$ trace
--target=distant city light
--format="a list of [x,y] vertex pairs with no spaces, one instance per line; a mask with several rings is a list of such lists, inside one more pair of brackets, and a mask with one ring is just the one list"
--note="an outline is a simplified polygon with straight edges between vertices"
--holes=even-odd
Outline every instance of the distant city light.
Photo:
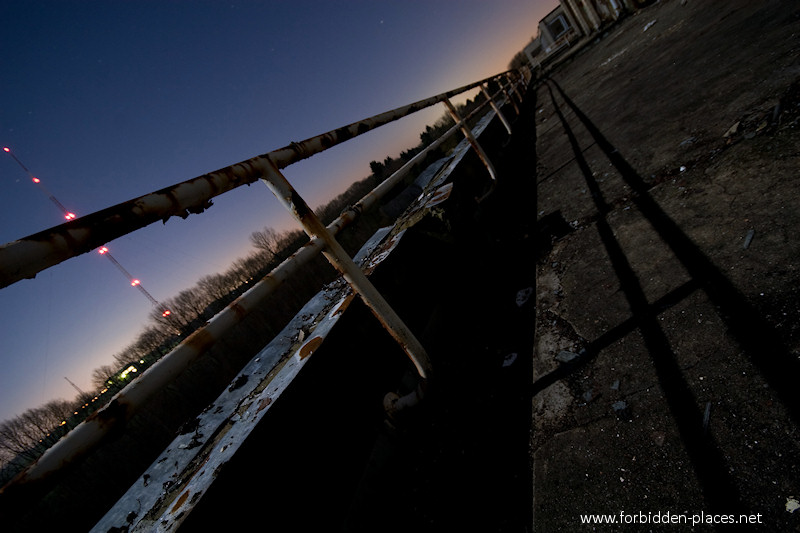
[[74,213],[70,212],[69,212],[65,214],[65,218],[68,220],[71,220],[77,217],[76,216]]
[[32,177],[32,181],[35,183],[39,184],[41,180],[40,179],[36,177]]
[[99,254],[106,254],[104,253],[108,252],[108,248],[104,246],[105,247],[101,247],[98,251]]
[[124,380],[125,379],[127,378],[130,373],[135,373],[139,371],[132,365],[131,365],[120,374],[120,379]]
[[6,147],[5,147],[2,149],[6,152],[10,152],[10,148]]
[[133,279],[131,282],[131,286],[135,286],[140,285],[141,281],[138,279]]

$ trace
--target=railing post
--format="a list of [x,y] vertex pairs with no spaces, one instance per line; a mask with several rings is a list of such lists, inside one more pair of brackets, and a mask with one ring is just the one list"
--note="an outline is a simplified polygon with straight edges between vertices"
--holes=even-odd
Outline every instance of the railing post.
[[496,172],[490,160],[458,112],[448,98],[442,100],[456,124],[460,126],[460,128],[465,137],[473,148],[486,167],[490,175],[491,179],[490,189],[484,195],[476,199],[479,203],[486,199],[495,189],[497,182],[497,177]]
[[270,160],[266,170],[266,175],[261,178],[279,200],[294,215],[310,238],[318,238],[324,242],[326,247],[323,253],[331,264],[342,274],[344,278],[403,349],[414,364],[422,380],[428,380],[432,370],[428,356],[422,345],[366,276],[361,269],[352,259],[274,164]]
[[510,72],[505,75],[508,77],[510,84],[520,103],[522,103],[523,99],[518,87],[519,85],[518,81],[514,77]]
[[508,133],[510,135],[512,134],[512,130],[510,124],[500,109],[496,104],[491,96],[488,91],[485,84],[481,84],[480,89],[483,94],[487,100],[502,122]]
[[509,90],[508,85],[512,85],[509,81],[509,84],[507,85],[501,83],[502,90],[503,90],[507,98],[512,104],[514,108],[517,115],[520,115],[520,109],[514,97]]

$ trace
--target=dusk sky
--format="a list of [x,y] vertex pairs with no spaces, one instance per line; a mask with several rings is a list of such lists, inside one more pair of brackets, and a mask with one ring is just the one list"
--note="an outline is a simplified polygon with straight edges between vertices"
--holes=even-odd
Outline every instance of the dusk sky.
[[[299,1],[135,1],[77,2],[72,1],[0,2],[0,145],[8,147],[63,205],[81,216],[399,106],[502,72],[535,34],[538,21],[557,5],[557,0]],[[90,252],[0,290],[0,421],[56,398],[72,399],[77,394],[64,377],[91,392],[91,373],[133,341],[147,321],[152,306],[105,258]],[[257,183],[216,198],[208,212],[153,225],[107,244],[114,256],[159,301],[193,285],[203,275],[220,272],[251,250],[249,234],[268,225],[278,230],[296,227],[265,186]],[[321,205],[369,172],[369,163],[417,145],[420,131],[446,112],[440,105],[290,167],[284,173],[312,206]],[[0,151],[0,245],[62,223],[64,217],[9,155]]]

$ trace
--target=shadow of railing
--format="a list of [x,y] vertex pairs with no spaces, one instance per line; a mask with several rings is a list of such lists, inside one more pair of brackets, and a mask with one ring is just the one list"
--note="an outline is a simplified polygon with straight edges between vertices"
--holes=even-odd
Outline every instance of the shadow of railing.
[[795,376],[800,375],[800,362],[782,341],[781,336],[770,324],[763,319],[754,307],[722,272],[665,212],[649,193],[649,186],[623,156],[569,97],[552,78],[549,82],[555,87],[564,101],[574,112],[596,143],[633,191],[632,200],[654,229],[673,252],[692,278],[708,296],[717,309],[720,317],[726,324],[730,333],[742,347],[745,353],[786,407],[795,422],[800,423],[800,396],[797,392]]
[[[684,376],[668,338],[658,320],[659,312],[678,303],[698,289],[704,290],[719,308],[721,316],[734,323],[748,318],[750,311],[744,299],[701,251],[664,212],[650,196],[645,183],[618,151],[552,79],[548,79],[547,88],[556,113],[573,152],[574,159],[584,179],[597,212],[593,220],[631,312],[631,317],[586,346],[577,359],[536,381],[532,386],[533,395],[593,360],[603,348],[634,330],[638,330],[653,364],[659,384],[710,509],[715,513],[742,512],[743,503],[723,453],[713,436],[704,431],[703,412]],[[637,275],[607,219],[613,208],[606,200],[577,140],[553,93],[553,86],[628,184],[635,190],[634,201],[642,214],[652,225],[690,273],[691,279],[654,303],[649,303]],[[789,400],[784,381],[777,382],[772,375],[771,384]],[[752,337],[738,338],[747,347]],[[765,375],[769,380],[770,372],[768,367]]]

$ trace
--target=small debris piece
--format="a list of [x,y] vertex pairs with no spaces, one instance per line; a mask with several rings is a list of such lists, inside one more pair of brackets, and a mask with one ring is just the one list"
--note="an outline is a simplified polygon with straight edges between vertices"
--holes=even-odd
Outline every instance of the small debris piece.
[[515,361],[517,359],[518,355],[517,353],[511,353],[507,355],[506,355],[503,362],[502,366],[505,367],[511,366]]
[[726,132],[723,136],[724,138],[728,138],[738,133],[739,127],[741,122],[739,121],[738,121],[732,125]]
[[680,143],[680,146],[683,147],[693,144],[697,139],[697,138],[693,136],[686,139]]
[[555,359],[562,363],[568,363],[578,358],[579,355],[569,351],[561,351],[556,355]]
[[620,381],[621,380],[617,379],[612,384],[610,388],[612,390],[619,390],[620,386]]
[[660,447],[664,444],[666,436],[664,432],[659,431],[655,431],[652,433],[652,437],[655,444]]
[[681,166],[679,169],[680,172],[685,172],[687,169],[687,167],[685,166]]
[[774,125],[778,124],[781,112],[782,112],[782,105],[780,101],[779,103],[774,107],[771,121],[772,125]]
[[584,401],[588,403],[589,402],[593,399],[593,389],[590,389],[583,393],[582,397]]
[[632,418],[630,410],[626,402],[624,401],[617,401],[612,404],[612,408],[619,421],[620,420],[631,420]]
[[746,235],[743,246],[743,249],[748,249],[754,236],[755,232],[752,228]]
[[657,19],[655,19],[646,24],[643,30],[643,32],[645,32],[649,30],[657,21]]
[[522,307],[530,298],[533,293],[534,289],[532,287],[528,287],[517,292],[516,299],[515,299],[517,307]]
[[710,418],[711,406],[711,402],[707,402],[704,413],[703,420],[703,429],[704,435],[707,431]]
[[793,497],[788,497],[785,506],[786,507],[786,511],[790,513],[794,513],[796,510],[800,509],[800,502],[796,499]]

